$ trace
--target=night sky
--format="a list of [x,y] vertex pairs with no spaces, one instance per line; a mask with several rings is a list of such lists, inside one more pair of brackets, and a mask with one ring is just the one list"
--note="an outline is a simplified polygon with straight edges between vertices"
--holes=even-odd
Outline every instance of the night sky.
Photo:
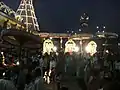
[[[80,16],[84,13],[82,12],[87,12],[90,18],[89,25],[89,31],[94,32],[96,31],[96,27],[97,25],[101,26],[105,25],[106,27],[106,31],[119,32],[120,28],[120,0],[35,0],[34,7],[35,5],[36,15],[37,16],[40,26],[40,27],[42,31],[57,32],[66,32],[65,28],[71,28],[75,31],[78,31],[80,22],[79,23]],[[4,0],[5,5],[6,4],[15,10],[18,8],[20,1],[21,0]]]

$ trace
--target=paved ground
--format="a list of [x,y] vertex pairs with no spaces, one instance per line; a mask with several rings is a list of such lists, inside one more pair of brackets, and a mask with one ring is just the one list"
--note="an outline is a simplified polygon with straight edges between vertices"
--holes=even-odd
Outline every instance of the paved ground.
[[[78,85],[76,79],[73,77],[64,77],[61,82],[61,88],[63,86],[68,87],[69,90],[81,90],[81,89]],[[46,90],[57,90],[57,88],[56,83],[52,83],[48,84],[45,84]]]

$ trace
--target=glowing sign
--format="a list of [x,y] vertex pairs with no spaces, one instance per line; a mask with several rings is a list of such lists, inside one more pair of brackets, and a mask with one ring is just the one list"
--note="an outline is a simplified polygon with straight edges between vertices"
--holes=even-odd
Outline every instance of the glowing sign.
[[65,52],[71,52],[75,51],[76,44],[75,43],[72,39],[70,39],[66,42],[65,47]]
[[92,55],[96,53],[97,52],[96,48],[97,50],[97,45],[94,41],[90,41],[85,49],[86,49],[86,52],[91,54]]
[[43,46],[43,54],[45,54],[47,52],[49,55],[51,51],[52,53],[53,51],[54,45],[52,40],[48,39],[44,41]]

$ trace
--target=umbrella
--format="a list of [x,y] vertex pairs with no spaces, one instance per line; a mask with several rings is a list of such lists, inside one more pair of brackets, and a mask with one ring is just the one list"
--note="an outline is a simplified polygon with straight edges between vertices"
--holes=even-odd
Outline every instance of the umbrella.
[[41,41],[40,37],[37,36],[30,33],[24,31],[20,31],[15,29],[11,29],[7,30],[8,29],[2,31],[2,39],[14,45],[20,45],[18,46],[23,45],[28,42],[28,43],[33,42],[31,43],[37,44],[35,43],[40,44],[41,42]]
[[3,41],[9,42],[10,44],[15,45],[20,47],[19,50],[20,48],[20,52],[19,57],[21,57],[21,51],[22,47],[25,48],[40,48],[41,44],[41,40],[40,37],[27,32],[18,30],[16,29],[10,29],[8,30],[7,28],[6,30],[2,30],[1,34]]

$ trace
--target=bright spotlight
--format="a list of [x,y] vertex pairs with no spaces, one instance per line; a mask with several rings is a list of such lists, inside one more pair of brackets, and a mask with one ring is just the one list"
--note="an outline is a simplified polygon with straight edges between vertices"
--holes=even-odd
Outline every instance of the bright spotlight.
[[19,65],[20,64],[19,61],[15,64]]
[[78,52],[79,51],[79,47],[75,47],[75,52]]
[[56,52],[57,51],[57,47],[54,47],[53,50],[54,51]]
[[104,31],[103,30],[103,32],[104,32]]

